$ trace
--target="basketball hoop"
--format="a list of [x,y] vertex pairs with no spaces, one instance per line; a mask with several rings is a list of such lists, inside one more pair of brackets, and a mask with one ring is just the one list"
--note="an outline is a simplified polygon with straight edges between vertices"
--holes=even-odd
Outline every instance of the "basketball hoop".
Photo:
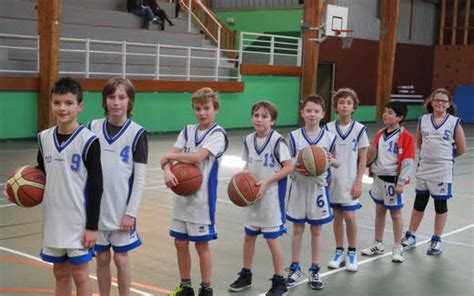
[[353,40],[353,38],[352,33],[355,31],[354,30],[347,30],[333,30],[336,37],[337,37],[341,38],[342,42],[342,47],[343,49],[347,49],[351,48]]

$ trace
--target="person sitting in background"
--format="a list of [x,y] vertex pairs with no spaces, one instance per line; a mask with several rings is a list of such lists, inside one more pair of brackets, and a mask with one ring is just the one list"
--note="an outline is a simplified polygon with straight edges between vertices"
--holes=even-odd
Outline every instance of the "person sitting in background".
[[144,4],[149,7],[150,7],[154,15],[156,15],[158,19],[158,20],[155,22],[160,24],[161,28],[161,30],[164,30],[165,22],[166,21],[168,22],[170,26],[174,26],[174,25],[168,17],[166,13],[159,5],[156,1],[157,0],[144,0]]
[[154,14],[150,7],[144,5],[143,0],[127,0],[127,11],[132,13],[138,16],[143,16],[144,18],[144,23],[143,28],[145,29],[149,29],[150,22],[152,21],[156,21],[157,19]]

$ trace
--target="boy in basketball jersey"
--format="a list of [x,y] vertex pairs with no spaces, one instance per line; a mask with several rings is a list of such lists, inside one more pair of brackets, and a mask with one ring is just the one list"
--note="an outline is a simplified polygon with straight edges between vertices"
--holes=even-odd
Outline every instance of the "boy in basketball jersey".
[[287,177],[293,168],[289,151],[281,135],[273,129],[278,115],[276,107],[268,101],[261,101],[252,106],[252,123],[256,131],[246,136],[244,143],[244,149],[243,158],[246,162],[244,170],[250,172],[258,181],[259,190],[257,194],[258,199],[255,203],[245,208],[245,235],[243,257],[243,267],[240,272],[238,279],[228,286],[231,292],[239,292],[251,286],[252,280],[252,274],[251,270],[257,235],[262,234],[270,249],[274,266],[274,274],[272,278],[272,285],[266,295],[271,296],[287,295],[287,289],[284,282],[283,273],[283,252],[278,238],[285,232],[285,197]]
[[[303,279],[304,275],[300,266],[300,257],[303,235],[306,223],[310,224],[311,240],[311,261],[308,278],[308,283],[311,289],[320,290],[325,287],[319,276],[320,266],[320,257],[322,225],[329,223],[334,219],[330,208],[327,184],[328,172],[316,177],[310,176],[296,164],[296,168],[291,177],[291,183],[288,194],[286,218],[293,223],[292,246],[292,260],[286,280],[286,286],[293,286]],[[306,125],[289,133],[288,141],[293,161],[296,162],[297,157],[301,150],[310,145],[316,145],[329,152],[327,161],[330,166],[339,167],[339,160],[335,157],[336,149],[336,139],[335,135],[320,127],[320,121],[325,117],[325,103],[323,97],[316,95],[310,95],[301,103],[300,114]]]
[[136,230],[136,219],[144,187],[148,152],[146,132],[142,127],[130,119],[135,97],[135,91],[133,85],[128,79],[120,78],[112,78],[105,85],[102,92],[102,105],[107,117],[89,122],[88,126],[90,130],[96,134],[100,140],[102,168],[104,175],[104,189],[100,211],[99,229],[95,249],[97,253],[97,273],[100,295],[110,295],[111,283],[111,272],[110,268],[111,258],[110,247],[114,250],[113,260],[117,268],[118,288],[121,295],[125,296],[130,294],[131,273],[128,252],[140,246],[141,241]]
[[[369,142],[366,131],[366,126],[352,119],[352,115],[359,105],[359,100],[354,90],[348,88],[338,89],[333,98],[333,106],[336,111],[338,118],[334,121],[327,123],[325,129],[336,135],[336,147],[341,166],[332,170],[332,180],[330,188],[330,204],[334,214],[333,228],[336,245],[335,255],[328,265],[328,268],[336,269],[344,266],[347,271],[357,272],[358,268],[356,248],[356,243],[357,227],[355,213],[361,207],[359,199],[361,195],[362,179],[365,171],[367,156],[367,149]],[[346,233],[348,242],[347,261],[345,263],[344,245],[344,221],[346,225]]]
[[89,130],[77,122],[77,115],[83,109],[82,96],[82,88],[78,83],[70,78],[61,78],[54,85],[51,91],[51,104],[52,112],[56,118],[56,126],[43,131],[38,134],[39,151],[37,156],[38,167],[46,173],[46,182],[44,196],[42,204],[43,216],[43,247],[41,251],[41,258],[45,261],[53,263],[53,272],[56,280],[55,295],[72,295],[71,276],[76,286],[76,294],[81,296],[92,295],[92,289],[89,277],[88,263],[92,258],[98,224],[102,191],[102,175],[100,157],[100,146],[98,138]]
[[385,225],[385,219],[388,208],[392,219],[394,239],[394,245],[392,253],[392,261],[401,264],[404,260],[401,242],[403,223],[401,212],[404,204],[403,193],[404,185],[409,182],[409,177],[412,171],[415,154],[414,142],[413,137],[401,124],[405,118],[408,110],[405,104],[401,102],[389,102],[385,107],[383,115],[383,121],[386,127],[382,129],[376,134],[374,142],[369,149],[375,149],[377,157],[371,167],[374,177],[374,182],[369,193],[376,205],[375,230],[375,241],[368,247],[361,252],[363,255],[370,256],[381,254],[385,251],[382,241]]
[[205,87],[195,92],[192,97],[192,105],[198,124],[188,125],[181,131],[175,144],[161,160],[161,164],[164,171],[165,182],[168,187],[172,187],[178,184],[177,180],[170,169],[172,162],[176,161],[194,164],[200,168],[203,178],[201,188],[194,194],[190,196],[182,196],[176,195],[174,199],[173,214],[170,230],[170,236],[174,238],[177,252],[177,259],[181,282],[171,295],[184,296],[194,296],[194,291],[191,284],[191,256],[189,250],[189,241],[194,242],[199,257],[201,270],[201,285],[199,291],[199,296],[213,296],[213,290],[211,286],[212,260],[208,242],[217,238],[217,233],[215,229],[215,213],[217,197],[218,172],[221,158],[228,146],[228,142],[225,130],[215,122],[215,117],[219,109],[219,97],[212,89]]

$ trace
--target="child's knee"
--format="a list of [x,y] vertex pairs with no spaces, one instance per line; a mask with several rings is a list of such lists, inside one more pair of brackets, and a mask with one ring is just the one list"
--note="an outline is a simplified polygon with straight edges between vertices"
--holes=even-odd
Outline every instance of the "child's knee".
[[188,240],[180,239],[175,239],[175,247],[179,250],[184,250],[188,248],[189,242]]
[[398,220],[402,218],[401,211],[402,210],[392,210],[391,209],[390,214],[392,218],[392,220]]
[[88,263],[81,263],[83,264],[76,265],[72,267],[72,276],[76,285],[80,284],[81,283],[85,283],[89,281],[89,272]]
[[105,265],[109,265],[111,261],[111,256],[110,251],[99,251],[101,252],[96,252],[97,265],[101,266]]
[[304,232],[305,228],[305,224],[294,223],[293,226],[293,234],[297,236],[301,236]]
[[353,211],[344,211],[344,219],[346,223],[355,223],[355,212]]
[[126,252],[122,252],[124,253],[115,253],[114,256],[114,261],[115,265],[119,268],[122,268],[128,266],[128,253]]
[[71,272],[70,268],[67,263],[63,263],[59,264],[54,264],[53,271],[54,276],[57,282],[58,281],[64,281],[69,280],[71,276]]
[[196,242],[195,245],[195,247],[198,253],[205,252],[209,251],[209,243],[207,242]]
[[311,225],[311,234],[312,236],[319,237],[321,232],[322,227],[320,226],[322,225]]

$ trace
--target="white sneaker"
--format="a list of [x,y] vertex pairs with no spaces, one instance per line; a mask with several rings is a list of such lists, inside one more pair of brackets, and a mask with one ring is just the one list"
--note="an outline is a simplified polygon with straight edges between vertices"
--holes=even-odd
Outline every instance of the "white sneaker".
[[404,250],[407,250],[416,247],[416,238],[411,232],[407,231],[404,237],[402,237],[401,242],[402,247],[403,245]]
[[370,246],[366,248],[361,251],[362,255],[368,256],[379,255],[384,253],[384,247],[382,242],[380,242],[374,241]]
[[400,244],[399,246],[394,246],[392,252],[392,262],[399,263],[405,262],[404,261],[403,252],[403,248]]
[[343,250],[337,249],[335,255],[332,260],[328,264],[328,268],[332,269],[336,269],[344,266],[345,264],[345,255]]
[[348,251],[347,257],[348,259],[348,261],[346,265],[346,271],[357,272],[359,269],[357,259],[357,255],[355,251]]

